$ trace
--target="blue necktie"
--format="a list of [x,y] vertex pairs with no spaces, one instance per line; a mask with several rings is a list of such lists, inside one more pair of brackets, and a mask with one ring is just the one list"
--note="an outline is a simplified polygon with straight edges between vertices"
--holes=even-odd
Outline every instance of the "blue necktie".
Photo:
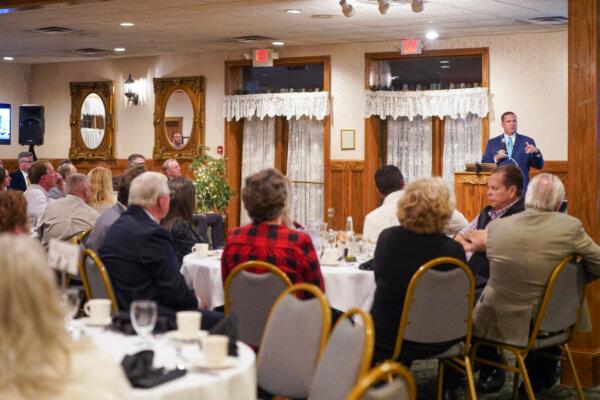
[[507,147],[507,152],[509,157],[513,156],[512,155],[513,147],[513,141],[512,136],[509,136],[506,147]]

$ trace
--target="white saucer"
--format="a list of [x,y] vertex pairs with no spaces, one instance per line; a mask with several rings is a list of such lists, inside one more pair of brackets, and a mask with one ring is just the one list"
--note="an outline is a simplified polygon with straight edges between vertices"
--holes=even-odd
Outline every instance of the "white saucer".
[[204,330],[199,330],[192,334],[184,334],[177,330],[173,330],[165,333],[165,338],[178,341],[186,341],[199,340],[207,336],[208,332]]
[[333,263],[327,263],[323,261],[320,261],[320,265],[323,266],[337,266],[341,265],[341,263],[340,261],[336,261]]
[[224,369],[233,367],[238,363],[238,358],[236,357],[227,356],[222,363],[216,364],[209,364],[206,360],[202,358],[198,360],[193,362],[191,366],[195,368],[210,369]]
[[109,325],[113,322],[111,316],[104,320],[94,320],[88,317],[84,317],[77,320],[81,321],[83,324],[91,326],[104,326]]

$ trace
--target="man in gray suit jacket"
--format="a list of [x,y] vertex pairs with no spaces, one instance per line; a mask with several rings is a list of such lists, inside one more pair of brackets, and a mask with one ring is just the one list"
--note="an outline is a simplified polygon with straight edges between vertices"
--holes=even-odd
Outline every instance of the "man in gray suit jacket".
[[[593,276],[600,276],[600,248],[586,233],[580,221],[576,218],[557,212],[564,199],[565,192],[562,182],[555,176],[542,172],[530,182],[525,199],[526,211],[503,219],[498,219],[489,224],[486,236],[485,230],[469,238],[477,246],[486,250],[490,265],[490,278],[473,312],[474,336],[518,346],[526,346],[532,321],[536,317],[550,275],[560,260],[567,256],[578,255],[583,257],[585,271]],[[553,385],[557,361],[532,355],[526,361],[534,391],[539,391]],[[554,348],[555,353],[560,354],[560,349]]]

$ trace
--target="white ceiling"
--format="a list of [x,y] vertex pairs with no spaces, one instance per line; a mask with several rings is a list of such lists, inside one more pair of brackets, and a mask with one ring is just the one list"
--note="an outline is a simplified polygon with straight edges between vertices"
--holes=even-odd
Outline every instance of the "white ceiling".
[[[67,3],[48,4],[33,10],[16,10],[0,15],[0,56],[13,56],[18,63],[38,63],[90,59],[71,52],[76,49],[90,47],[111,50],[105,57],[125,57],[190,52],[245,49],[270,45],[270,41],[247,44],[233,41],[234,36],[261,35],[284,41],[287,46],[346,43],[360,41],[380,41],[423,36],[430,29],[438,30],[441,38],[529,31],[549,31],[566,29],[566,25],[556,26],[538,25],[528,22],[530,18],[567,15],[568,0],[426,0],[424,12],[414,14],[406,0],[395,0],[387,14],[380,16],[375,0],[347,0],[357,8],[354,16],[347,18],[342,15],[338,0],[132,0],[84,1],[78,4],[72,0]],[[31,31],[48,26],[58,26],[74,29],[75,33],[56,35],[45,35]],[[324,19],[312,18],[313,14],[332,14],[334,18]],[[301,9],[303,14],[293,15],[284,11],[293,8]],[[114,47],[125,47],[127,51],[121,54],[112,53]],[[124,21],[134,22],[136,26],[125,28],[118,24]]]

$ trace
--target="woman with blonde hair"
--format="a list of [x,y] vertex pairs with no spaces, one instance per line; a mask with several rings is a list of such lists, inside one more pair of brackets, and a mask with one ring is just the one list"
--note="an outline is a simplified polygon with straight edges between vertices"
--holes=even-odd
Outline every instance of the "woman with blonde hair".
[[0,308],[0,389],[0,399],[93,399],[113,400],[130,398],[130,386],[120,366],[115,363],[111,356],[97,348],[89,339],[72,340],[65,327],[65,308],[59,300],[59,295],[44,253],[40,244],[29,237],[1,234],[0,240],[0,304],[7,305]]
[[88,177],[90,180],[92,196],[89,205],[93,208],[100,214],[101,214],[115,204],[116,200],[113,192],[112,175],[110,169],[101,166],[93,169],[88,173]]

